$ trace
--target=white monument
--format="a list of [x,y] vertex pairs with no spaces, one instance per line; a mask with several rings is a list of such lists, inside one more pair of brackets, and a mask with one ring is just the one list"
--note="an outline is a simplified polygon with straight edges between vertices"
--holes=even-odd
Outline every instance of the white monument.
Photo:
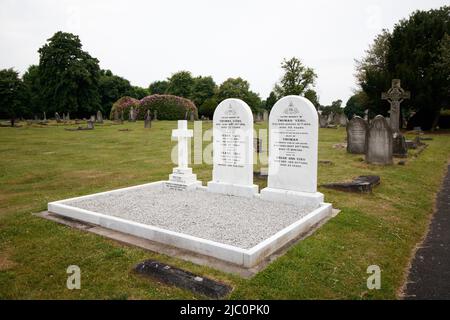
[[239,99],[226,99],[219,104],[214,112],[213,121],[213,164],[212,181],[208,182],[208,191],[210,192],[226,194],[238,196],[251,197],[258,193],[258,186],[253,184],[253,116],[250,107],[243,101]]
[[317,112],[312,103],[305,98],[291,95],[280,99],[272,108],[269,119],[269,158],[268,187],[261,190],[261,198],[265,200],[295,204],[314,209],[319,207],[324,200],[323,194],[317,191],[318,136],[318,119]]
[[169,175],[169,181],[165,181],[165,187],[172,189],[181,190],[187,190],[194,189],[202,185],[201,181],[197,181],[197,175],[192,173],[192,168],[188,168],[188,139],[193,137],[193,130],[188,130],[187,124],[187,120],[178,120],[178,129],[172,130],[172,138],[178,139],[178,166],[173,169],[173,173]]

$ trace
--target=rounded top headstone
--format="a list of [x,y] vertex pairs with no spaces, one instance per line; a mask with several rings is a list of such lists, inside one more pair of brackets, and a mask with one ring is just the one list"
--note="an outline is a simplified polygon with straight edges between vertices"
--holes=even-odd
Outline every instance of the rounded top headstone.
[[268,187],[271,188],[313,193],[317,191],[317,169],[318,147],[318,114],[313,104],[307,98],[291,95],[282,98],[274,105],[271,111],[269,119],[269,166]]

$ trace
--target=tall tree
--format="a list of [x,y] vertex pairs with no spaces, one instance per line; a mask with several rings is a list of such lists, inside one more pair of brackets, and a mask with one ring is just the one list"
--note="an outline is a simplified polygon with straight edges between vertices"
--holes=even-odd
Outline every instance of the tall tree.
[[315,81],[317,77],[313,69],[305,66],[302,63],[298,58],[294,57],[288,60],[285,58],[281,64],[281,68],[283,69],[284,73],[279,83],[275,84],[274,90],[278,97],[282,98],[281,97],[289,95],[301,95],[307,90],[314,86]]
[[362,60],[357,62],[357,79],[362,89],[367,95],[367,105],[372,115],[378,113],[386,115],[390,105],[380,99],[382,92],[388,90],[394,77],[401,79],[403,88],[411,91],[411,99],[404,101],[401,105],[402,115],[407,117],[411,113],[416,113],[408,122],[408,126],[420,126],[426,130],[432,128],[437,124],[441,109],[448,108],[449,102],[448,86],[450,82],[448,70],[445,68],[447,39],[446,35],[450,34],[450,6],[445,6],[438,9],[426,11],[416,11],[407,19],[402,20],[395,25],[392,35],[385,31],[375,39],[375,42]]
[[349,98],[344,109],[344,112],[348,119],[352,119],[354,115],[361,116],[359,117],[364,117],[367,104],[367,96],[363,91],[359,91]]
[[190,99],[194,84],[194,79],[189,71],[180,71],[173,74],[168,80],[168,87],[166,92],[169,94],[178,96]]
[[197,106],[201,106],[205,101],[213,97],[217,90],[217,86],[212,77],[209,76],[205,77],[199,76],[194,79],[194,83],[192,89],[190,98]]
[[149,86],[148,90],[150,95],[157,94],[165,94],[167,91],[169,85],[168,81],[164,80],[160,81],[158,81],[152,82]]
[[22,77],[26,92],[28,108],[28,111],[34,115],[40,114],[46,111],[45,108],[45,104],[42,99],[40,79],[39,72],[39,67],[36,65],[31,65],[27,70]]
[[99,91],[101,99],[101,110],[105,115],[109,115],[113,103],[123,96],[128,96],[132,90],[132,86],[131,86],[129,81],[123,78],[113,74],[110,70],[100,70],[99,87]]
[[40,58],[39,67],[40,81],[43,98],[50,112],[70,112],[80,115],[85,115],[89,113],[94,112],[100,107],[99,81],[100,75],[100,69],[98,64],[98,60],[90,56],[87,52],[82,50],[82,45],[78,36],[68,33],[56,32],[43,47],[39,49]]
[[257,93],[251,91],[249,83],[245,80],[239,77],[237,78],[229,78],[222,83],[219,87],[217,96],[219,102],[225,99],[230,98],[236,98],[241,99],[249,105],[253,112],[257,112],[261,107],[261,100]]
[[11,126],[13,127],[15,123],[16,118],[24,113],[25,109],[24,98],[25,91],[24,86],[17,72],[11,68],[12,69],[6,69],[0,70],[0,115],[7,117],[11,120]]
[[319,98],[316,91],[312,89],[309,89],[304,92],[304,97],[311,101],[311,103],[315,106],[316,110],[319,110],[320,106]]
[[271,91],[265,102],[265,108],[270,111],[271,110],[273,106],[277,101],[278,100],[276,95],[274,91]]

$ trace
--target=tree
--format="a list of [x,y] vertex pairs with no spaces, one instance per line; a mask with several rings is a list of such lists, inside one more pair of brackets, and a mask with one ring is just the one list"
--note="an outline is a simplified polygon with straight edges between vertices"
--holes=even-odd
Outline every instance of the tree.
[[0,70],[0,115],[10,118],[11,122],[11,126],[14,127],[16,118],[22,115],[25,110],[24,99],[25,101],[25,89],[22,81],[16,71],[11,68],[7,69]]
[[214,112],[218,104],[217,99],[214,97],[213,97],[206,100],[200,105],[198,110],[199,116],[200,117],[202,116],[212,119],[213,117]]
[[315,106],[316,110],[319,110],[320,106],[319,98],[316,91],[312,89],[305,90],[304,97],[311,101],[311,103]]
[[191,95],[190,99],[197,105],[195,106],[200,106],[207,100],[213,97],[217,90],[217,86],[211,76],[204,77],[200,76],[194,79],[194,83],[192,88]]
[[40,82],[42,90],[42,97],[50,112],[69,112],[81,115],[85,115],[94,112],[99,109],[100,105],[99,80],[100,76],[100,69],[98,64],[98,60],[90,56],[87,52],[82,50],[82,45],[78,36],[68,33],[56,32],[39,51],[40,57],[39,68]]
[[132,88],[128,80],[113,74],[110,70],[100,70],[99,86],[99,90],[101,102],[101,111],[106,115],[110,114],[111,107],[120,97],[130,95]]
[[344,112],[348,119],[352,119],[354,115],[361,116],[359,117],[364,117],[367,103],[367,98],[366,94],[362,91],[359,91],[349,98],[344,109]]
[[278,100],[276,95],[274,91],[271,91],[268,97],[265,102],[265,108],[270,111],[271,110],[273,106],[277,101]]
[[301,61],[295,57],[288,60],[284,59],[281,64],[281,68],[285,71],[279,83],[275,85],[274,90],[278,97],[281,97],[289,95],[299,95],[303,94],[307,90],[314,86],[315,80],[317,76],[312,68],[309,68],[303,65]]
[[401,79],[403,88],[411,91],[411,99],[404,101],[401,105],[403,118],[412,113],[416,113],[408,122],[408,126],[420,126],[425,130],[434,128],[438,121],[441,109],[448,108],[449,102],[449,96],[448,91],[450,80],[448,76],[449,73],[445,66],[448,39],[446,35],[450,34],[450,6],[445,6],[438,9],[426,11],[416,11],[407,19],[402,20],[396,24],[391,34],[385,30],[376,38],[374,43],[361,61],[357,61],[357,79],[361,88],[367,95],[367,106],[372,114],[381,114],[386,115],[390,105],[381,99],[381,93],[389,89],[393,78]]
[[194,83],[194,79],[189,71],[180,71],[173,74],[168,80],[168,85],[166,93],[169,94],[186,98],[190,98],[193,89]]
[[219,102],[224,100],[228,98],[236,98],[240,99],[244,101],[249,105],[253,112],[257,112],[261,107],[261,100],[257,93],[250,91],[250,86],[248,82],[242,78],[238,77],[239,78],[229,78],[222,83],[219,87],[217,95]]
[[46,111],[45,106],[42,99],[40,79],[39,72],[39,67],[36,65],[31,65],[24,74],[22,78],[26,92],[28,111],[34,115],[40,114]]
[[169,85],[168,81],[162,80],[163,81],[158,81],[152,82],[149,86],[148,90],[150,95],[157,94],[165,94],[167,91]]
[[321,107],[322,113],[322,115],[327,115],[331,113],[336,114],[342,114],[344,111],[342,107],[342,100],[339,99],[332,102],[332,104],[328,106],[325,106]]
[[132,86],[129,92],[129,96],[130,96],[139,100],[149,95],[149,90],[138,86]]

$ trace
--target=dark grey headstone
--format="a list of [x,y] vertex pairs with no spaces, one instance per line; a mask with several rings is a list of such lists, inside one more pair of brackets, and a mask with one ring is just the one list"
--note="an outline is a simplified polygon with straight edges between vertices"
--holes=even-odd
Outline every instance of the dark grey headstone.
[[223,297],[230,293],[232,288],[229,286],[207,278],[199,276],[189,272],[157,261],[148,260],[138,264],[135,268],[135,272],[142,274],[167,284],[175,286],[216,299]]
[[383,165],[388,165],[393,163],[393,136],[391,127],[383,116],[377,115],[373,120],[370,126],[368,134],[367,145],[367,149],[365,159],[367,163]]
[[355,154],[364,154],[366,151],[368,126],[367,121],[356,115],[347,125],[346,129],[347,133],[347,152]]
[[356,192],[361,193],[368,192],[372,192],[373,187],[380,184],[380,176],[360,176],[350,182],[331,183],[322,185],[322,187],[343,191],[350,192]]
[[405,137],[399,132],[395,132],[393,135],[393,156],[403,158],[403,157],[407,157],[407,151],[408,147],[407,146]]

